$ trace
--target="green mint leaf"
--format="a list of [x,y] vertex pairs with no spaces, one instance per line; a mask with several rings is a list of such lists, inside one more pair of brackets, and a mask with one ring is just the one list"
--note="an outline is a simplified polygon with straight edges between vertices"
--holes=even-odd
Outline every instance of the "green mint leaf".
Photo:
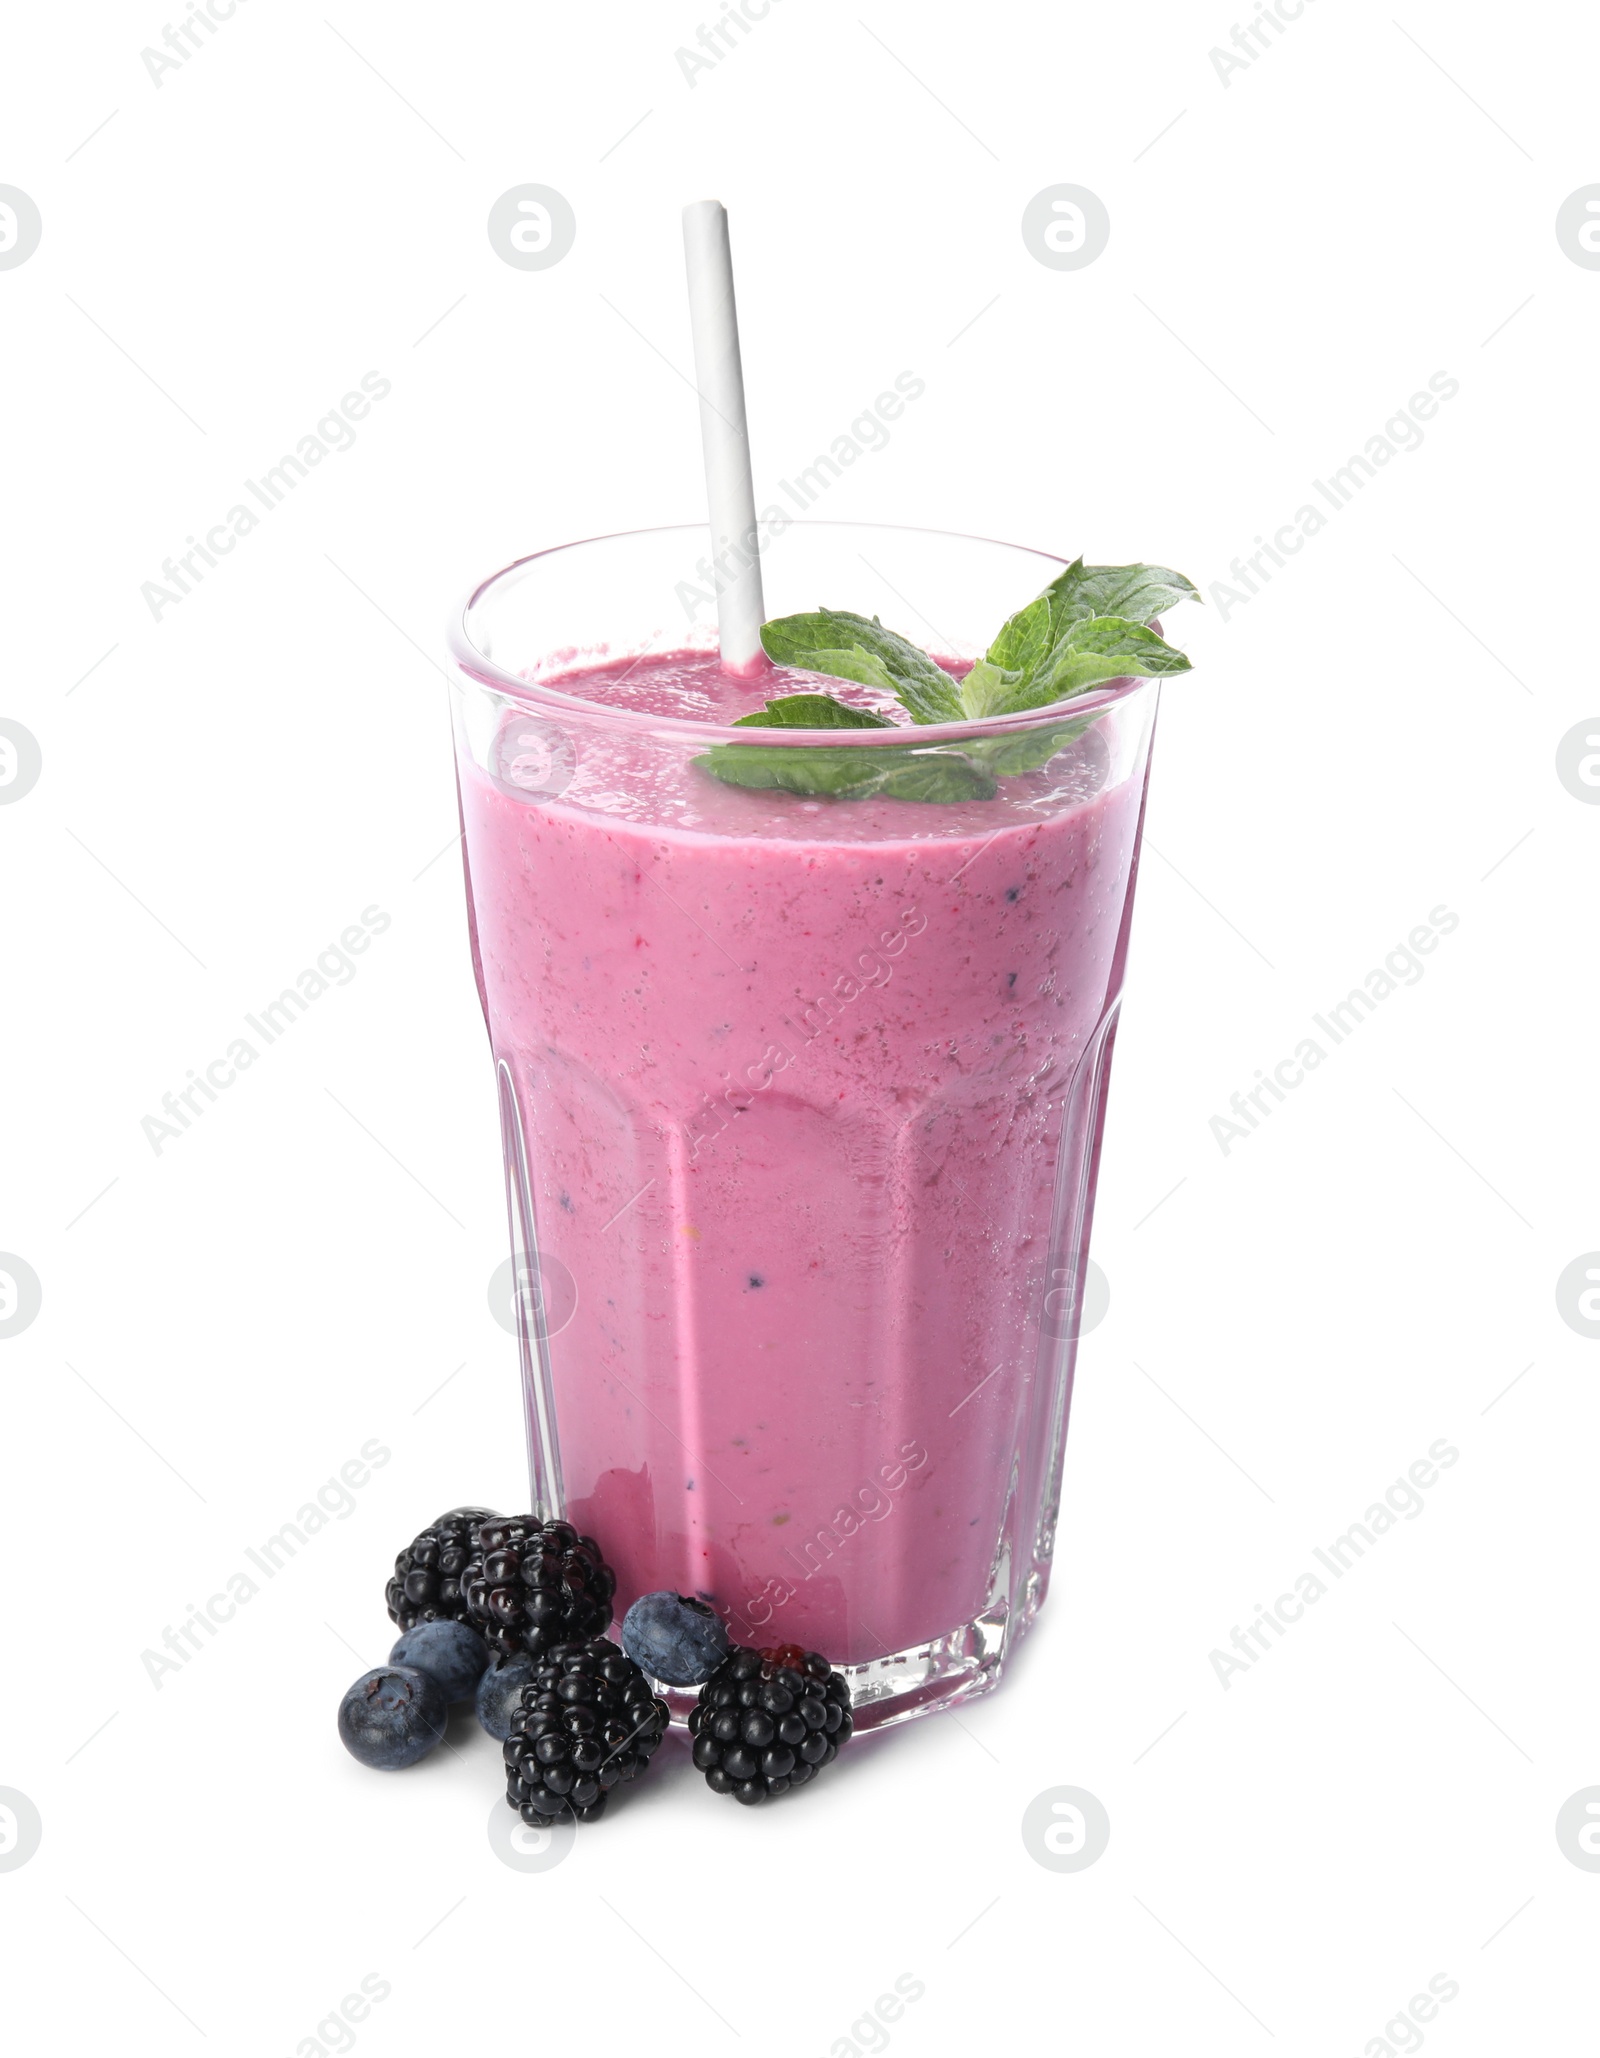
[[1042,667],[1030,678],[1024,679],[993,712],[1012,713],[1047,706],[1112,679],[1128,676],[1165,677],[1190,669],[1190,659],[1143,625],[1114,616],[1074,621]]
[[992,798],[996,791],[994,773],[960,753],[923,748],[867,749],[792,748],[742,744],[714,746],[693,763],[725,783],[761,790],[776,790],[839,800],[863,799],[875,794],[908,801],[931,802]]
[[740,717],[732,726],[794,727],[810,729],[843,728],[886,728],[896,726],[885,717],[849,706],[828,695],[816,694],[794,694],[767,701],[764,709]]
[[1016,735],[984,738],[965,746],[965,754],[985,766],[997,777],[1006,777],[1041,768],[1091,727],[1095,718],[1091,716],[1043,730],[1029,730]]
[[877,752],[865,750],[741,745],[713,745],[705,754],[693,760],[694,765],[723,782],[752,789],[781,791],[833,798],[861,797],[877,788],[882,772]]
[[1026,675],[1024,671],[1007,669],[987,658],[977,662],[961,682],[960,695],[962,713],[968,719],[976,719],[1009,709],[1013,695],[1023,685]]
[[1040,597],[1049,601],[1051,621],[1050,646],[1052,650],[1072,622],[1099,617],[1115,617],[1146,625],[1165,609],[1185,599],[1201,599],[1196,588],[1186,577],[1163,567],[1138,564],[1123,566],[1086,566],[1081,557],[1054,580]]
[[1166,643],[1161,634],[1138,622],[1111,614],[1075,621],[1052,652],[1042,671],[1045,679],[1067,675],[1069,692],[1083,691],[1083,685],[1107,678],[1125,676],[1166,677],[1192,668],[1187,654]]
[[1189,662],[1171,651],[1146,625],[1164,607],[1198,593],[1183,575],[1155,566],[1086,566],[1081,558],[1065,570],[1034,601],[1007,620],[984,658],[962,684],[963,709],[969,719],[1043,706],[1111,678],[1127,675],[1158,676],[1187,668]]
[[926,750],[901,754],[903,762],[886,773],[879,789],[887,797],[916,802],[946,802],[967,799],[990,799],[997,793],[993,772],[961,752]]
[[1047,589],[1026,607],[1008,619],[986,653],[986,662],[1000,668],[1030,673],[1048,652],[1059,633],[1054,622],[1051,603],[1051,589]]
[[883,688],[894,693],[919,725],[962,719],[958,683],[915,644],[885,628],[877,619],[823,608],[812,612],[768,621],[761,630],[761,640],[767,655],[776,663]]

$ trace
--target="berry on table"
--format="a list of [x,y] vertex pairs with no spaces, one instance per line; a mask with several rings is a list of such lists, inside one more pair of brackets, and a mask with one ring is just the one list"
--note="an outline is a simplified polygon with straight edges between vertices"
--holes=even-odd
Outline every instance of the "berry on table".
[[648,1764],[666,1731],[670,1711],[652,1692],[642,1670],[609,1639],[560,1644],[541,1657],[514,1713],[503,1749],[509,1802],[529,1825],[547,1824],[569,1813],[579,1822],[597,1820],[613,1787],[636,1776]]
[[727,1654],[730,1642],[724,1623],[704,1601],[670,1592],[659,1592],[640,1597],[628,1610],[621,1629],[622,1649],[650,1676],[674,1687],[696,1686],[704,1682]]
[[521,1649],[540,1657],[559,1645],[595,1638],[610,1624],[616,1580],[595,1542],[564,1522],[528,1515],[489,1518],[477,1524],[471,1557],[458,1577],[468,1617],[494,1650],[507,1656]]
[[386,1601],[390,1618],[406,1632],[424,1622],[464,1618],[468,1612],[460,1581],[470,1559],[476,1525],[493,1517],[494,1511],[485,1508],[465,1507],[448,1511],[422,1532],[396,1556],[394,1572],[387,1584]]
[[743,1804],[754,1805],[810,1781],[848,1739],[853,1727],[848,1683],[820,1654],[789,1645],[759,1650],[735,1648],[707,1680],[689,1717],[693,1761],[714,1792],[731,1794]]
[[443,1689],[433,1677],[413,1667],[393,1664],[367,1672],[347,1691],[339,1707],[338,1724],[340,1738],[353,1756],[372,1769],[403,1769],[426,1755],[444,1736],[449,1712]]
[[389,1663],[426,1672],[438,1682],[449,1705],[473,1699],[480,1678],[490,1661],[490,1651],[481,1636],[464,1621],[445,1619],[423,1622],[402,1634],[391,1649]]
[[541,1662],[524,1650],[490,1664],[479,1679],[476,1696],[476,1714],[480,1725],[495,1739],[503,1742],[510,1733],[511,1718],[521,1703],[522,1690],[531,1682]]

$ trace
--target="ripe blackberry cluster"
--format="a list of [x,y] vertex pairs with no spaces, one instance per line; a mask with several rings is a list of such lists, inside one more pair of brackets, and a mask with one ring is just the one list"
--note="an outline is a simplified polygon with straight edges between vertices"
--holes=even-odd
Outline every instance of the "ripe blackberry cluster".
[[426,1621],[463,1619],[468,1611],[460,1580],[471,1558],[477,1524],[492,1518],[495,1512],[484,1508],[464,1507],[448,1511],[418,1535],[396,1556],[394,1571],[386,1587],[386,1602],[390,1618],[407,1633]]
[[821,1655],[788,1645],[766,1650],[735,1649],[708,1679],[689,1718],[693,1761],[713,1791],[733,1795],[741,1804],[754,1805],[809,1781],[853,1731],[849,1686]]
[[665,1734],[670,1714],[665,1703],[654,1696],[642,1670],[608,1639],[560,1644],[545,1654],[514,1713],[504,1747],[508,1800],[529,1824],[547,1823],[569,1812],[579,1822],[598,1819],[612,1787],[637,1775],[648,1763]]
[[528,1824],[597,1819],[612,1788],[644,1771],[666,1735],[670,1711],[652,1681],[687,1687],[704,1681],[689,1720],[693,1761],[711,1789],[752,1805],[809,1782],[853,1732],[849,1686],[823,1656],[790,1643],[768,1649],[729,1648],[724,1622],[703,1599],[665,1591],[639,1596],[628,1611],[619,1645],[606,1637],[617,1581],[595,1541],[564,1521],[460,1506],[439,1517],[398,1554],[386,1590],[387,1611],[403,1632],[386,1666],[363,1675],[341,1701],[338,1732],[360,1763],[389,1772],[411,1766],[444,1740],[451,1706],[473,1701],[480,1724],[502,1743],[508,1800]]
[[559,1645],[584,1642],[601,1634],[610,1624],[616,1581],[597,1544],[567,1523],[528,1515],[486,1519],[478,1525],[474,1552],[459,1578],[469,1619],[495,1651],[506,1656],[522,1650],[541,1658]]

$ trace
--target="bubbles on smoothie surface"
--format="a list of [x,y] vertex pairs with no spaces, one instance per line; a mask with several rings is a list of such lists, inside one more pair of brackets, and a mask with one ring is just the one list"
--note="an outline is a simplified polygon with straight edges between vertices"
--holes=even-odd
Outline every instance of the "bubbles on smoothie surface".
[[[821,675],[765,660],[754,676],[742,676],[725,669],[716,650],[686,650],[615,659],[544,676],[537,683],[549,689],[640,714],[729,726],[780,695],[819,691]],[[894,695],[873,687],[828,678],[826,690],[845,703],[906,725],[908,718]]]

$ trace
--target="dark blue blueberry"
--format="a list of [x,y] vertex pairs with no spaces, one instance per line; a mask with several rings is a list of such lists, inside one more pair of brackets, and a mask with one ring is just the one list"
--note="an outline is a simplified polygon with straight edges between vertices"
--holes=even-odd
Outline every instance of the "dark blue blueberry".
[[622,1648],[646,1674],[671,1686],[696,1686],[706,1680],[728,1653],[729,1641],[725,1625],[705,1603],[667,1591],[641,1597],[628,1610],[621,1631]]
[[443,1738],[449,1714],[443,1689],[433,1677],[412,1667],[391,1665],[369,1671],[348,1690],[339,1707],[338,1726],[341,1740],[358,1761],[377,1770],[403,1769],[423,1757]]
[[420,1624],[400,1637],[390,1652],[390,1664],[418,1669],[437,1680],[449,1705],[471,1700],[490,1656],[486,1642],[462,1621],[443,1619]]
[[490,1665],[479,1679],[476,1695],[476,1710],[479,1723],[492,1736],[503,1743],[509,1735],[512,1714],[520,1704],[523,1688],[531,1682],[540,1661],[527,1652],[519,1652],[512,1656]]

